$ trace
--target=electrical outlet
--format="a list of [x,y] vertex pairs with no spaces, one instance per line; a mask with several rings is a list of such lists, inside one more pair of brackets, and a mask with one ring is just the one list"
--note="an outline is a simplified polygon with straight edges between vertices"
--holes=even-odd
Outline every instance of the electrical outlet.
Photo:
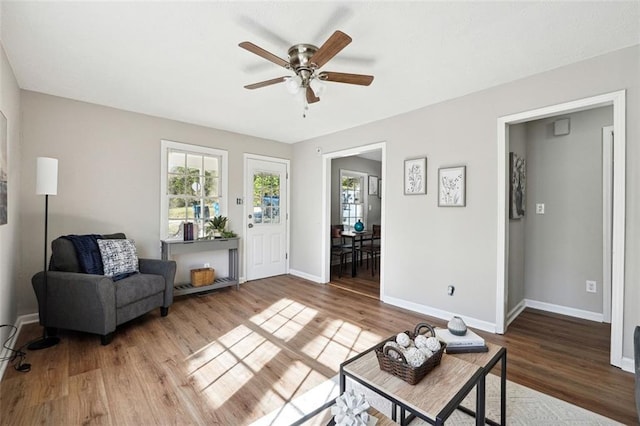
[[210,268],[210,263],[204,263],[204,267],[206,268]]
[[586,283],[586,291],[592,293],[596,293],[597,291],[597,285],[596,281],[587,280]]
[[544,203],[537,203],[536,206],[536,214],[544,214],[545,212],[545,207]]
[[455,289],[456,288],[452,285],[449,285],[448,288],[447,293],[449,296],[453,296]]

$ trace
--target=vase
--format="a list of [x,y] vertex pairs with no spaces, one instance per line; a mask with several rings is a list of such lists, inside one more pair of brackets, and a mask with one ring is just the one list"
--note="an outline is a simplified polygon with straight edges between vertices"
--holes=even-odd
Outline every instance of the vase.
[[467,330],[467,327],[462,318],[458,317],[459,316],[454,316],[448,323],[448,330],[453,334],[458,336],[462,336],[466,334]]
[[362,232],[364,229],[364,224],[360,221],[362,220],[358,220],[354,225],[354,227],[355,231],[360,232]]

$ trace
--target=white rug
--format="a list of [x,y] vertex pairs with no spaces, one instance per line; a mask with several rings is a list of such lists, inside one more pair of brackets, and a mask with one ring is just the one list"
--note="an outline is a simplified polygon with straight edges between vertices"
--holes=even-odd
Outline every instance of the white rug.
[[[555,398],[512,382],[507,381],[507,425],[582,425],[597,426],[604,425],[621,425],[615,421]],[[276,425],[290,425],[323,404],[337,397],[339,393],[338,377],[336,376],[313,389],[252,424],[257,426]],[[488,418],[498,421],[500,414],[500,382],[499,377],[489,374],[486,381],[486,413]],[[390,417],[392,403],[353,382],[348,380],[346,389],[355,388],[358,392],[363,392],[371,405],[386,415]],[[445,423],[452,425],[475,425],[475,419],[458,410]],[[463,404],[471,409],[475,408],[475,391],[472,391]],[[427,423],[417,419],[411,425],[426,425]]]

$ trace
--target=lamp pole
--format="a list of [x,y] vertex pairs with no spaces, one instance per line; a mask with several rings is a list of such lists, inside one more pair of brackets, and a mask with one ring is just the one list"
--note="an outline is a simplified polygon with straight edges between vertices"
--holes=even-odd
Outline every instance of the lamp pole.
[[43,157],[37,157],[37,164],[36,194],[45,196],[45,215],[44,238],[44,253],[43,286],[44,290],[41,301],[39,297],[39,303],[43,303],[41,309],[39,310],[42,315],[40,322],[43,326],[43,337],[29,344],[27,349],[34,350],[44,349],[58,344],[60,340],[57,336],[50,336],[47,331],[47,304],[48,282],[47,250],[48,232],[48,195],[57,195],[57,179],[58,159]]

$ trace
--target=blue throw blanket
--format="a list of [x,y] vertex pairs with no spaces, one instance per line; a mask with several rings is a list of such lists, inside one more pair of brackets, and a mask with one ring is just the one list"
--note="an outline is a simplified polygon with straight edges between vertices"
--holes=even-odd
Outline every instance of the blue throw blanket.
[[102,235],[92,234],[88,235],[69,235],[62,237],[71,241],[75,248],[79,264],[82,272],[90,274],[104,275],[101,253],[97,241],[98,239],[102,239]]

